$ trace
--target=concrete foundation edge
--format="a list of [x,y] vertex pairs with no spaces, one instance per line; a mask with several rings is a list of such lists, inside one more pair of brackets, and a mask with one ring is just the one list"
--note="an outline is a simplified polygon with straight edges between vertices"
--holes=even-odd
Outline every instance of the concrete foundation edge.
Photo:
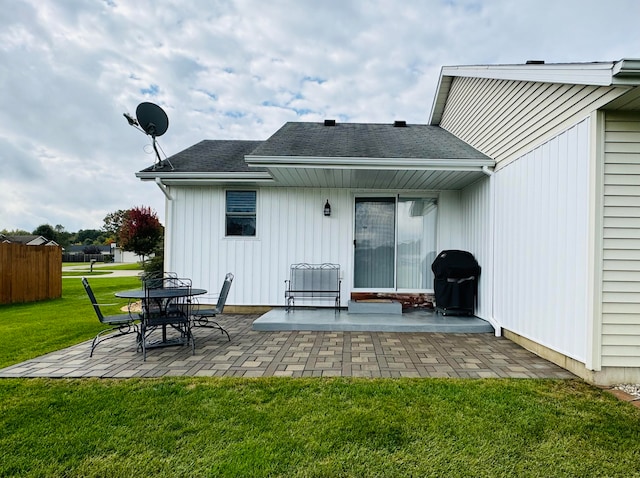
[[581,378],[587,382],[599,386],[608,386],[626,383],[640,383],[640,367],[605,367],[599,371],[590,370],[586,368],[585,364],[506,329],[501,330],[504,337],[543,358],[563,368]]

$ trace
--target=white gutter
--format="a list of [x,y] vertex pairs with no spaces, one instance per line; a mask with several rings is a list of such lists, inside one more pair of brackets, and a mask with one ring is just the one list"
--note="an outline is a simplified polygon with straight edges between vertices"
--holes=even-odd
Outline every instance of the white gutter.
[[155,182],[163,193],[169,202],[173,200],[168,190],[168,187],[164,185],[159,177],[155,177]]
[[615,64],[612,70],[612,84],[619,85],[617,84],[628,85],[630,84],[635,85],[640,85],[640,59],[623,59],[616,63]]
[[482,169],[483,173],[490,177],[493,176],[494,172],[494,171],[487,166],[483,166]]
[[491,167],[495,166],[495,161],[489,158],[484,159],[416,158],[382,158],[360,157],[339,157],[333,158],[301,156],[246,156],[247,163],[251,166],[258,166],[270,168],[305,168],[328,169],[360,169],[364,170],[381,169],[438,170],[467,170],[471,171],[478,170],[485,166]]
[[170,171],[166,172],[150,171],[136,173],[136,177],[142,180],[151,180],[156,181],[156,179],[169,180],[215,180],[230,181],[234,180],[241,181],[265,181],[272,180],[271,175],[267,172],[245,172],[241,173],[235,172],[180,172]]

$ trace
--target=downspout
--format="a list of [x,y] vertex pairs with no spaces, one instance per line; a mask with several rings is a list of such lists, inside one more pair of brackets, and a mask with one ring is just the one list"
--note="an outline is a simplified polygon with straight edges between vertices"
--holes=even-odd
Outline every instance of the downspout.
[[164,185],[159,177],[155,177],[155,182],[163,193],[169,202],[173,199],[169,193],[168,190],[167,186]]
[[494,315],[495,293],[495,256],[496,254],[494,236],[495,238],[495,212],[496,208],[495,203],[495,186],[494,171],[487,166],[482,166],[482,172],[489,177],[490,198],[489,217],[489,225],[491,249],[491,289],[490,293],[491,299],[491,306],[488,320],[493,327],[495,332],[495,336],[498,337],[502,335],[502,329],[498,322],[495,319]]
[[[171,250],[171,239],[172,235],[171,232],[172,222],[173,198],[170,193],[168,187],[164,185],[159,177],[155,177],[155,182],[166,197],[165,206],[165,224],[164,247],[164,270],[172,270],[172,260],[170,252]],[[168,230],[170,234],[166,234]]]

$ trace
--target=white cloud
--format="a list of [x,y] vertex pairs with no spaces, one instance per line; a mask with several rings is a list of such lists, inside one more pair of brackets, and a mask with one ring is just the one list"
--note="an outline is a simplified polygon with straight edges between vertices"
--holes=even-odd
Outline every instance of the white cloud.
[[625,57],[640,57],[640,33],[636,27],[640,4],[634,0],[581,0],[567,1],[535,0],[431,0],[404,2],[389,0],[271,0],[207,1],[203,0],[70,2],[47,0],[16,0],[0,11],[0,159],[0,228],[34,230],[40,223],[61,224],[71,231],[100,227],[106,213],[139,205],[150,205],[163,217],[164,197],[155,186],[139,182],[133,174],[154,161],[148,138],[130,128],[121,113],[134,113],[138,103],[149,100],[162,106],[169,115],[169,131],[158,141],[169,156],[203,139],[265,139],[287,121],[318,121],[328,117],[343,121],[388,122],[398,119],[426,123],[441,66],[460,64],[520,63],[533,58],[550,62],[615,60]]

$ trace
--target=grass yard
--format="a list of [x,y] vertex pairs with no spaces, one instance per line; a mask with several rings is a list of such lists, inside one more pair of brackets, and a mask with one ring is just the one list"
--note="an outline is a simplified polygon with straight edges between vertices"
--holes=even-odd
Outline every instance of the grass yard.
[[[453,477],[543,476],[562,477],[640,476],[640,410],[578,380],[475,379],[415,379],[166,378],[114,380],[0,379],[0,476],[53,477],[61,476],[156,477],[206,476],[221,477]],[[79,279],[64,279],[62,299],[26,304],[0,306],[0,368],[92,338],[101,328]],[[127,302],[114,298],[114,291],[141,286],[137,277],[95,279],[91,284],[100,302],[117,304],[103,308],[106,313],[115,313]]]
[[[24,304],[0,305],[0,368],[10,365],[90,339],[104,327],[100,324],[83,287],[80,279],[69,278],[63,280],[62,298]],[[127,300],[115,298],[114,293],[119,290],[140,288],[140,280],[136,277],[124,277],[122,278],[101,278],[90,282],[99,303],[115,305],[100,307],[105,314],[118,314],[120,307],[127,305]]]
[[528,380],[394,379],[249,379],[169,378],[116,380],[0,380],[0,476],[29,476],[190,477],[195,476],[234,477],[351,477],[554,476],[591,477],[640,475],[640,414],[637,409],[579,381]]

